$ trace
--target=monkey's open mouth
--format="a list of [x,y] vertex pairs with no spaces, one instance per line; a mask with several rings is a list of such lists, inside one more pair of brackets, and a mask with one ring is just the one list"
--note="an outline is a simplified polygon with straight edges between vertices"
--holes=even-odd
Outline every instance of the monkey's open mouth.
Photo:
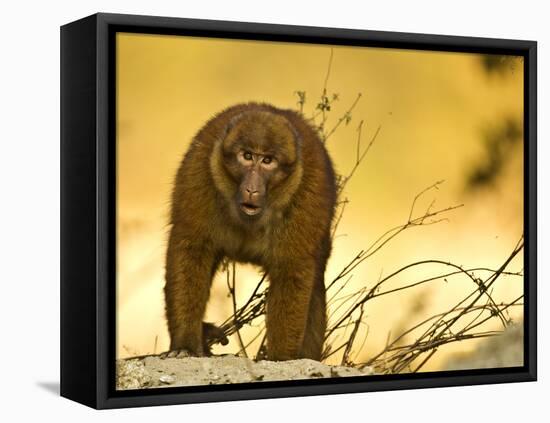
[[240,206],[241,209],[246,215],[251,216],[255,216],[262,212],[262,207],[249,203],[241,203]]

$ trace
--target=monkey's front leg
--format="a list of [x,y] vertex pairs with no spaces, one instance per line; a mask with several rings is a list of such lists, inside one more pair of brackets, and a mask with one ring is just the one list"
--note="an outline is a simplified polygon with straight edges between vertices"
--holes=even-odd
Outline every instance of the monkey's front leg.
[[203,324],[202,320],[206,309],[212,279],[217,263],[215,254],[207,249],[196,246],[184,239],[179,239],[176,231],[172,229],[167,250],[165,296],[167,321],[170,337],[170,351],[184,350],[195,356],[205,355],[203,337]]
[[300,358],[300,353],[305,333],[309,307],[314,281],[314,262],[305,260],[286,263],[282,266],[277,266],[269,272],[270,282],[267,300],[267,314],[266,318],[267,334],[267,354],[269,360],[288,360]]

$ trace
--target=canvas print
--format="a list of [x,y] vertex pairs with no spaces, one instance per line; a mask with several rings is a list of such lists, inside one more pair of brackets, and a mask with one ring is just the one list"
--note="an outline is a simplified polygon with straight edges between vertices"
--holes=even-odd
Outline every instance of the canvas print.
[[524,65],[522,56],[246,40],[118,32],[116,40],[116,390],[125,390],[331,378],[512,367],[523,366],[524,222]]

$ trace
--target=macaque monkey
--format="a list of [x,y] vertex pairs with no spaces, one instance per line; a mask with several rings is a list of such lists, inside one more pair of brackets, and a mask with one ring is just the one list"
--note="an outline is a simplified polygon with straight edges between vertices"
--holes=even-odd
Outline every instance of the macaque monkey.
[[267,104],[249,103],[230,107],[212,118],[196,135],[182,161],[176,176],[171,205],[171,228],[167,247],[165,296],[167,321],[170,335],[170,351],[200,356],[209,354],[206,341],[212,337],[228,342],[214,325],[203,322],[213,277],[222,259],[258,265],[267,273],[269,281],[266,312],[267,358],[271,360],[286,360],[304,358],[320,360],[326,327],[326,300],[324,273],[331,250],[331,227],[336,201],[336,180],[330,158],[315,128],[299,112],[279,109]]

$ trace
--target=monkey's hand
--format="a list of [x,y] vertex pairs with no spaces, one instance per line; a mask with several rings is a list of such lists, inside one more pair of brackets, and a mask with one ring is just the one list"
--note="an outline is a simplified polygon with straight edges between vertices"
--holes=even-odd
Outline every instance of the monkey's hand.
[[197,356],[211,356],[211,351],[210,347],[218,342],[222,345],[227,345],[229,341],[222,329],[211,323],[207,322],[202,322],[203,338],[203,354],[194,354],[188,350],[184,349],[171,350],[160,354],[160,359],[171,358],[183,358]]
[[173,350],[164,352],[159,355],[159,358],[163,360],[167,358],[183,358],[195,356],[188,351],[184,349],[179,349],[181,350]]

